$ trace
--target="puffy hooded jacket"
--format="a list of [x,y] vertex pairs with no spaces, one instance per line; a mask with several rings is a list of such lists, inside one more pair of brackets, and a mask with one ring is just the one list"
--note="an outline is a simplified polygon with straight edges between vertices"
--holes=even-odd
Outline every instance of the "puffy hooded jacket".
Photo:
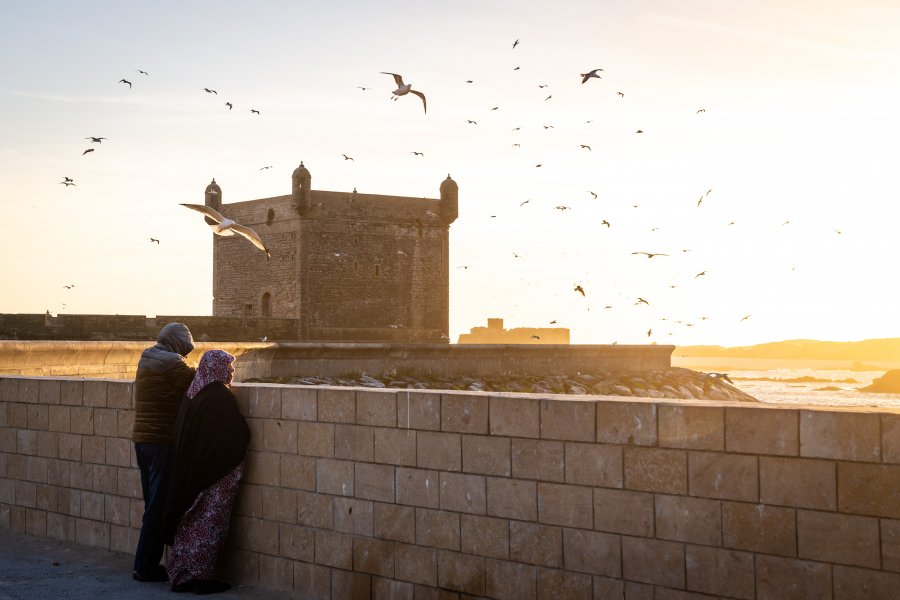
[[174,443],[173,428],[181,401],[195,374],[195,369],[189,366],[184,359],[194,348],[193,339],[189,330],[183,323],[168,323],[160,332],[157,338],[157,344],[145,350],[142,354],[138,364],[135,382],[135,416],[132,439],[136,443],[152,442],[157,443]]

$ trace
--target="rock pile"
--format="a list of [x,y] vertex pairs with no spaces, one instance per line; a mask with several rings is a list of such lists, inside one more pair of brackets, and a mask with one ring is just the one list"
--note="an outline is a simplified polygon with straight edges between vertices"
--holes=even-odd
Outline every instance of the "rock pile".
[[900,393],[900,370],[888,370],[884,375],[874,380],[871,385],[859,389],[859,391],[866,392],[891,393]]
[[374,377],[361,373],[344,375],[340,377],[299,376],[247,380],[259,382],[307,385],[348,386],[361,387],[413,389],[458,390],[495,392],[623,396],[658,398],[756,402],[755,398],[718,378],[684,368],[636,372],[618,372],[608,371],[589,374],[582,373],[571,376],[552,375],[542,376],[530,376],[434,378],[404,374],[396,372]]

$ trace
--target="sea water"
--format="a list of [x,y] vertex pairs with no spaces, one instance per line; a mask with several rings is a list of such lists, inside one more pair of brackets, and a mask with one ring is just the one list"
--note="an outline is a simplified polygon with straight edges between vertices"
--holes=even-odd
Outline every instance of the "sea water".
[[900,394],[872,393],[859,391],[884,374],[885,370],[873,371],[846,370],[796,369],[768,369],[766,370],[730,370],[728,374],[736,387],[763,402],[777,404],[801,404],[839,406],[900,407]]

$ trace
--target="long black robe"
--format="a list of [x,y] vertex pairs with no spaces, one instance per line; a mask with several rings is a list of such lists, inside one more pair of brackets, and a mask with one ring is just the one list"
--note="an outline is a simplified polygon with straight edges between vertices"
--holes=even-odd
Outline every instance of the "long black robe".
[[163,519],[163,533],[165,543],[171,545],[179,522],[202,491],[218,481],[241,463],[245,455],[250,436],[249,428],[239,411],[236,399],[231,391],[221,382],[213,382],[206,386],[192,399],[185,397],[181,404],[175,424],[175,464]]

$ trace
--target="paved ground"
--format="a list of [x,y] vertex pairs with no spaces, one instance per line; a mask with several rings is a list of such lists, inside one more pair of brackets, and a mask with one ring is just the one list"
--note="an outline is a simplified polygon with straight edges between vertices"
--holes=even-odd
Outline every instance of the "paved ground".
[[[0,532],[0,600],[44,600],[48,599],[97,600],[101,598],[137,600],[178,599],[193,598],[193,594],[173,595],[167,583],[139,583],[131,579],[132,556],[121,553],[15,533]],[[211,598],[250,600],[285,600],[291,597],[287,594],[241,586]]]

